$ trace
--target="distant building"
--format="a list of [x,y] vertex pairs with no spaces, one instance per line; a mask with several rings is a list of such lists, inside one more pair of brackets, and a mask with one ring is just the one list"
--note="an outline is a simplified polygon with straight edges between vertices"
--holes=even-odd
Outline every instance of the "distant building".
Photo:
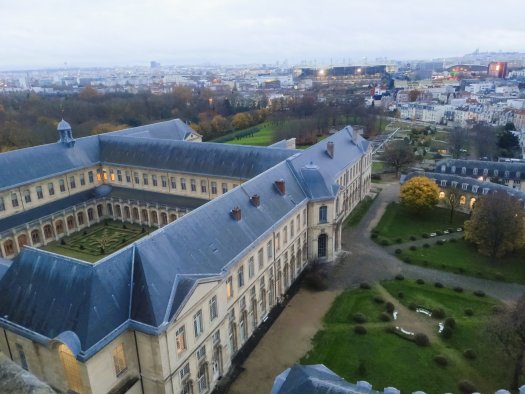
[[507,75],[507,62],[490,62],[488,66],[488,75],[489,77],[498,78],[505,78]]

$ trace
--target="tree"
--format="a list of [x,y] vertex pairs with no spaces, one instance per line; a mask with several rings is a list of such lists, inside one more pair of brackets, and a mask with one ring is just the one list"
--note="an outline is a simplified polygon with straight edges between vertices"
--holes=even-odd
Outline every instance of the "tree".
[[448,142],[450,153],[452,154],[453,158],[457,159],[461,157],[461,154],[467,149],[464,149],[468,146],[468,142],[469,138],[467,129],[456,127],[450,131],[448,135]]
[[435,182],[435,181],[423,176],[418,176],[410,179],[401,186],[400,197],[401,203],[405,205],[416,212],[420,212],[437,204],[438,201],[439,189]]
[[525,245],[525,212],[521,202],[517,199],[504,192],[485,195],[475,203],[472,214],[471,219],[465,222],[465,239],[477,245],[479,252],[492,257],[500,257],[511,251],[521,248]]
[[250,126],[251,122],[251,118],[249,114],[242,112],[244,113],[238,113],[234,115],[231,123],[232,127],[233,127],[238,130],[246,128]]
[[518,390],[520,376],[523,371],[523,362],[525,354],[525,295],[523,295],[516,303],[513,307],[504,309],[501,313],[494,315],[489,322],[487,328],[487,332],[493,343],[498,343],[509,358],[513,360],[514,364],[512,380],[510,387],[511,390]]
[[403,140],[397,140],[387,144],[383,152],[381,155],[381,159],[396,169],[396,176],[398,176],[401,168],[414,162],[415,160],[415,156],[412,148],[409,143]]
[[459,207],[460,203],[461,196],[458,190],[456,189],[450,189],[446,192],[444,200],[445,204],[449,209],[450,213],[449,222],[452,223],[454,214],[457,208]]
[[520,145],[518,137],[509,131],[503,131],[498,135],[498,139],[497,144],[501,151],[502,156],[510,157],[514,157],[516,153],[520,151]]
[[472,129],[474,135],[472,139],[477,157],[482,158],[487,158],[492,159],[496,155],[497,151],[497,137],[495,128],[485,124],[476,124]]

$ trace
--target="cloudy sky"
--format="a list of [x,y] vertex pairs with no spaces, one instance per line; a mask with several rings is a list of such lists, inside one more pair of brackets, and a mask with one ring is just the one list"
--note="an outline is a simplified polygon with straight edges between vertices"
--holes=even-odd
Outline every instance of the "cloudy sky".
[[114,0],[0,0],[0,69],[36,67],[85,66],[144,65],[155,59],[163,64],[195,64],[208,63],[227,64],[270,63],[286,60],[291,64],[306,60],[320,64],[339,63],[344,60],[358,62],[365,56],[370,60],[380,57],[400,59],[431,58],[461,55],[479,49],[483,51],[525,51],[525,0],[442,0],[436,1],[418,0]]

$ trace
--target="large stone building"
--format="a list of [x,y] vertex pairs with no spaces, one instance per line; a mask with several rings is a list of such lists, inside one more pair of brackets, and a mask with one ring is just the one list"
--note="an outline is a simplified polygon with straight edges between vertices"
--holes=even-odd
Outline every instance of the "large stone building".
[[[75,140],[66,121],[59,124],[60,139],[57,143],[0,154],[0,351],[60,392],[93,393],[208,393],[231,366],[231,360],[289,288],[311,259],[331,260],[340,249],[342,221],[370,190],[371,148],[350,126],[304,151],[281,148],[282,144],[267,148],[205,143],[182,122],[176,120]],[[157,227],[156,231],[93,263],[39,249],[49,243],[108,219]]]

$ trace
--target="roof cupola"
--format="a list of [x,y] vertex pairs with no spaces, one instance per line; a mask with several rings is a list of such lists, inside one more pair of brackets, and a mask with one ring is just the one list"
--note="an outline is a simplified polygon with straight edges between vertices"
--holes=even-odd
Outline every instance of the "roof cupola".
[[59,140],[58,142],[63,144],[68,147],[73,147],[75,143],[75,141],[72,135],[72,132],[70,124],[63,119],[58,123],[57,130],[59,134]]

